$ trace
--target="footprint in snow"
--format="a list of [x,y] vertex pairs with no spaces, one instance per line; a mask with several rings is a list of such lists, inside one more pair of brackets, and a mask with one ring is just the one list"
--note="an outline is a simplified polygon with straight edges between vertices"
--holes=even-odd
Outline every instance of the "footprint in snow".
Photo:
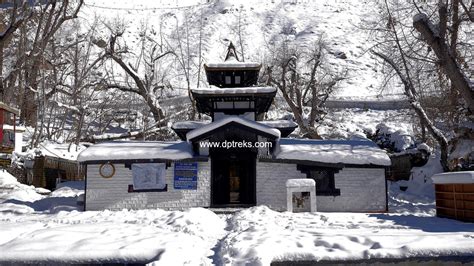
[[356,237],[351,237],[353,236],[347,238],[349,239],[349,240],[356,243],[360,243],[359,239]]
[[379,242],[375,242],[370,248],[371,249],[381,249],[382,247],[382,246]]

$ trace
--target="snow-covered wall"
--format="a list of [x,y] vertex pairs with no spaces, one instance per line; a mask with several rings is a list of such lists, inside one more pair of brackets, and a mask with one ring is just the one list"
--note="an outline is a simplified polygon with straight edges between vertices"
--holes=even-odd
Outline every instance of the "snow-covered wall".
[[132,171],[123,164],[115,164],[116,171],[113,177],[109,178],[102,178],[99,173],[100,164],[91,164],[87,165],[87,178],[85,198],[85,206],[86,210],[98,210],[109,209],[113,210],[154,208],[177,209],[189,207],[206,207],[210,206],[210,171],[209,162],[198,162],[198,179],[197,190],[174,190],[173,186],[174,168],[173,162],[166,170],[166,180],[168,187],[167,192],[128,192],[128,186],[133,183]]
[[[372,212],[381,212],[386,210],[386,203],[385,172],[384,168],[344,168],[335,175],[335,187],[340,190],[340,196],[317,196],[317,211],[323,211]],[[286,190],[285,183],[287,179],[298,178],[306,178],[306,175],[300,172],[295,164],[288,164],[257,162],[257,205],[266,205],[277,210],[286,210]]]

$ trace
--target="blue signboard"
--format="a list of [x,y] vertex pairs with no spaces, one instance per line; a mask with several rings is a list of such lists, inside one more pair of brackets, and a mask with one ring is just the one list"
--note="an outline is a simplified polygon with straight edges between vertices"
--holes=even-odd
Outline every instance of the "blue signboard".
[[197,176],[198,168],[197,163],[180,163],[176,162],[174,166],[174,189],[181,190],[196,190],[197,188]]

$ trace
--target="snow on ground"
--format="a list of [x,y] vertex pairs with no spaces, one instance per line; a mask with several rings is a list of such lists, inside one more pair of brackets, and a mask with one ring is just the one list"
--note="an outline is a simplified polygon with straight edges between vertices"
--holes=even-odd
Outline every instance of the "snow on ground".
[[[8,211],[21,213],[30,212],[31,208],[26,205],[33,202],[38,201],[44,198],[44,196],[38,193],[45,192],[47,191],[45,189],[37,188],[30,186],[25,185],[18,182],[15,177],[3,170],[0,170],[0,211]],[[15,204],[17,203],[23,203],[21,204]]]
[[[52,213],[56,213],[63,210],[74,210],[83,209],[76,204],[78,196],[84,193],[83,186],[83,182],[68,182],[72,186],[66,186],[66,182],[58,189],[52,192],[43,188],[37,188],[19,183],[14,176],[10,175],[7,171],[0,170],[0,212],[10,213],[29,214],[39,212]],[[82,188],[78,187],[79,185],[81,183],[82,183]]]
[[85,183],[84,181],[66,181],[68,182],[59,183],[54,191],[51,192],[50,196],[57,197],[75,197],[80,195],[84,193]]
[[[237,264],[268,265],[273,261],[322,260],[354,260],[361,259],[454,256],[474,256],[474,224],[434,217],[431,183],[423,177],[440,171],[437,158],[433,157],[425,167],[414,170],[414,180],[409,181],[407,192],[402,192],[394,185],[390,187],[390,213],[384,214],[350,213],[299,213],[275,212],[264,206],[258,206],[241,211],[233,215],[217,215],[207,209],[197,208],[181,211],[149,210],[91,211],[83,212],[72,199],[82,192],[83,182],[64,183],[49,195],[39,195],[33,187],[19,184],[15,178],[5,172],[0,173],[0,262],[92,263],[97,262],[152,262],[157,265]],[[425,195],[427,199],[416,197],[416,192]],[[49,202],[49,208],[45,208],[45,202]]]
[[[309,261],[334,260],[400,259],[412,257],[425,258],[449,257],[464,256],[474,260],[474,224],[436,217],[433,183],[429,177],[443,171],[439,161],[439,153],[434,153],[425,166],[412,168],[413,175],[409,181],[389,182],[389,213],[379,214],[355,213],[301,213],[275,212],[264,206],[247,209],[229,218],[230,233],[222,240],[220,247],[220,261],[224,264],[241,264],[249,262],[254,265],[268,265],[273,261]],[[406,191],[401,191],[399,186],[407,186]]]
[[209,264],[213,253],[212,249],[217,241],[224,233],[225,222],[212,212],[202,208],[195,208],[184,211],[144,210],[131,211],[127,210],[118,211],[84,212],[78,210],[82,207],[76,205],[76,196],[83,193],[83,182],[66,182],[48,196],[38,194],[33,187],[19,184],[13,176],[3,171],[0,174],[0,253],[0,262],[54,262],[72,263],[115,262],[145,262],[159,260],[159,265],[204,264]]
[[[389,197],[389,212],[396,213],[407,215],[428,216],[433,216],[436,214],[435,209],[435,196],[433,183],[430,177],[435,174],[443,172],[442,166],[440,165],[439,158],[439,152],[432,155],[426,165],[422,167],[414,167],[412,170],[412,175],[410,180],[406,181],[390,182],[388,183]],[[400,186],[406,187],[406,191],[401,191]]]
[[268,265],[273,261],[287,261],[338,260],[353,260],[377,258],[434,257],[441,256],[472,256],[474,252],[474,225],[450,220],[433,217],[402,216],[387,214],[339,213],[281,213],[273,211],[266,207],[261,206],[248,209],[237,214],[231,218],[230,225],[232,230],[223,241],[221,253],[223,262],[229,264],[250,263],[254,265]]
[[36,213],[28,216],[14,216],[6,214],[0,214],[0,222],[2,234],[0,241],[1,256],[0,261],[26,262],[41,261],[65,262],[69,263],[118,262],[146,262],[158,260],[160,265],[209,264],[209,257],[213,255],[212,249],[217,239],[222,236],[225,223],[213,213],[205,209],[195,208],[184,212],[157,210],[123,211],[112,212],[108,211],[94,212],[63,211],[55,214]]

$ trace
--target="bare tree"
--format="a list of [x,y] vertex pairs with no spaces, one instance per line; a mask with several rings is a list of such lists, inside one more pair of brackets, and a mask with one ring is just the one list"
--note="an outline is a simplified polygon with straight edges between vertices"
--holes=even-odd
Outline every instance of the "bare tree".
[[[125,26],[117,24],[110,28],[111,32],[108,44],[102,41],[96,41],[97,45],[105,49],[105,58],[110,59],[114,62],[125,72],[126,76],[132,79],[133,83],[122,82],[117,80],[117,74],[120,78],[120,73],[115,73],[113,69],[109,71],[107,79],[104,86],[109,89],[116,89],[138,95],[144,100],[153,116],[156,126],[161,126],[166,125],[167,120],[158,102],[161,92],[167,87],[172,86],[166,81],[165,76],[160,76],[158,69],[163,58],[175,52],[166,49],[165,44],[155,42],[148,34],[145,26],[140,34],[142,46],[140,52],[140,56],[137,57],[135,65],[127,61],[126,56],[130,57],[133,53],[128,48],[125,43],[121,43],[125,30]],[[138,72],[141,67],[145,74],[141,76]]]
[[6,92],[5,89],[4,66],[4,61],[5,57],[4,52],[5,48],[9,45],[10,40],[12,39],[13,35],[19,28],[23,23],[31,17],[32,12],[28,9],[27,2],[24,2],[20,7],[18,1],[14,1],[11,8],[0,10],[0,15],[4,16],[6,20],[0,20],[0,100],[7,102],[11,102],[11,99],[5,99]]
[[[4,24],[0,30],[0,45],[4,44],[12,37],[14,32],[27,20],[31,17],[32,13],[28,8],[28,2],[23,2],[20,6],[18,1],[13,1],[11,8],[7,9],[10,14],[7,14],[8,21],[3,21],[0,23]],[[3,13],[6,11],[0,11]]]
[[247,29],[248,23],[244,15],[245,10],[243,5],[241,5],[237,11],[237,15],[236,13],[234,20],[235,19],[229,26],[232,32],[236,37],[240,50],[240,60],[244,62],[245,60],[245,36],[247,36]]
[[[424,41],[431,47],[439,61],[438,62],[442,69],[449,79],[454,89],[462,95],[471,116],[474,116],[474,80],[470,80],[468,76],[463,70],[460,63],[461,59],[457,50],[459,30],[463,23],[474,23],[474,19],[472,15],[474,3],[472,1],[469,10],[462,0],[439,0],[438,5],[438,18],[439,22],[435,25],[428,17],[425,13],[421,12],[413,17],[413,26],[421,35]],[[464,8],[464,12],[460,12],[460,7]],[[447,9],[450,5],[450,10]]]
[[39,100],[37,93],[42,90],[41,85],[47,74],[42,71],[50,69],[50,52],[49,54],[51,42],[60,28],[68,21],[76,18],[79,11],[83,4],[83,0],[71,1],[50,1],[30,7],[32,14],[30,18],[18,27],[18,36],[15,42],[16,58],[12,64],[14,68],[4,80],[4,84],[11,90],[17,92],[16,100],[21,109],[21,121],[28,125],[35,126],[38,119],[38,115],[37,111]]
[[[55,75],[56,79],[52,85],[50,90],[46,96],[49,101],[58,105],[63,112],[63,116],[70,116],[73,120],[73,130],[76,132],[72,139],[77,146],[83,136],[83,132],[88,130],[87,121],[91,113],[100,114],[99,109],[94,106],[100,96],[98,90],[103,82],[104,77],[102,73],[99,69],[103,67],[105,54],[94,50],[95,46],[92,42],[98,22],[96,21],[91,24],[89,30],[85,33],[79,32],[79,22],[73,24],[68,34],[65,43],[56,52],[57,58],[66,63],[58,63],[56,69]],[[62,97],[51,98],[58,93]]]
[[[198,52],[197,72],[197,79],[196,86],[200,88],[201,76],[201,70],[203,63],[203,56],[202,52],[203,48],[203,39],[204,23],[204,19],[205,21],[204,14],[202,6],[200,9],[199,24],[199,33]],[[195,108],[195,105],[193,100],[193,108]]]
[[266,77],[268,85],[276,86],[289,106],[304,137],[313,138],[320,138],[317,132],[316,123],[325,114],[324,105],[329,96],[337,89],[337,84],[344,79],[344,75],[339,73],[335,73],[324,67],[325,46],[323,40],[321,39],[313,44],[313,48],[308,50],[297,47],[287,41],[282,42],[275,50],[271,51],[271,58],[265,70],[264,76]]
[[[421,9],[415,2],[402,5],[398,2],[385,0],[378,21],[386,22],[385,26],[378,23],[374,28],[383,39],[371,52],[378,57],[390,68],[386,73],[387,80],[396,77],[401,81],[406,96],[412,108],[420,119],[422,131],[426,128],[430,134],[439,145],[441,152],[440,162],[444,169],[448,171],[448,161],[449,145],[446,133],[462,124],[472,111],[470,105],[472,99],[472,91],[465,90],[469,82],[459,62],[464,61],[466,67],[471,59],[462,56],[463,52],[459,46],[460,40],[459,36],[460,18],[459,8],[460,1],[454,0],[451,5],[452,9],[450,13],[452,17],[448,19],[446,10],[442,10],[444,5],[440,2],[438,6],[431,6],[426,2],[423,10],[432,10],[433,14],[438,13],[440,22],[439,27],[432,25],[423,14],[416,14],[413,25],[406,21],[413,14],[419,13]],[[430,45],[420,39],[418,31],[422,32],[423,37]],[[447,31],[447,20],[454,22]],[[462,107],[462,102],[466,103],[467,109]],[[427,39],[430,35],[433,39]]]
[[[175,30],[173,35],[172,33],[173,43],[167,42],[168,46],[173,48],[176,61],[180,70],[181,76],[183,76],[186,84],[186,88],[192,107],[189,117],[192,121],[195,117],[196,113],[196,109],[194,101],[192,97],[191,91],[192,73],[193,56],[191,44],[191,40],[192,36],[189,19],[185,12],[183,25],[180,25],[178,18],[175,14],[171,14],[169,17],[175,19],[176,24]],[[200,43],[202,40],[202,36],[200,36]]]
[[[188,119],[194,120],[196,116],[196,109],[195,102],[190,91],[192,86],[199,86],[202,78],[201,74],[203,61],[202,53],[203,47],[203,38],[205,23],[205,7],[200,6],[199,9],[200,15],[193,19],[193,16],[189,16],[189,11],[184,11],[183,15],[180,20],[176,14],[169,13],[164,18],[165,20],[172,19],[175,24],[175,29],[170,35],[168,40],[165,39],[167,46],[173,51],[177,72],[177,76],[183,79],[187,90],[188,97],[191,103],[191,108],[188,114]],[[176,83],[181,83],[181,80],[175,80]]]

